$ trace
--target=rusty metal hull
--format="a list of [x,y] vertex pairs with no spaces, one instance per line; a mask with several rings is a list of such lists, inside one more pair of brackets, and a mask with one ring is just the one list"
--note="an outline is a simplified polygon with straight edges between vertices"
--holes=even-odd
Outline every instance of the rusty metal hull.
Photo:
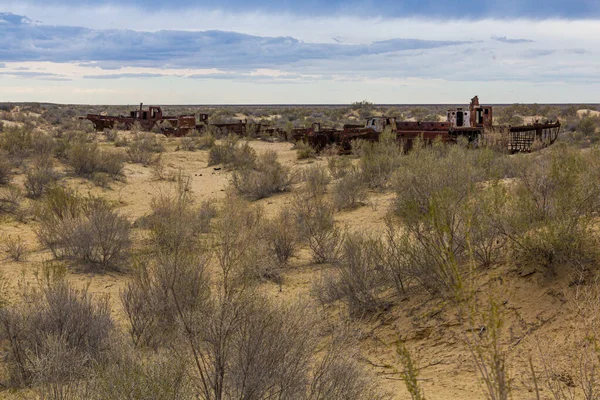
[[[418,139],[430,144],[435,140],[440,140],[444,143],[455,143],[461,138],[465,138],[476,147],[480,143],[484,135],[493,133],[498,135],[497,139],[510,153],[525,152],[530,152],[540,148],[549,146],[555,142],[559,134],[561,126],[560,122],[541,123],[519,126],[497,126],[489,128],[477,127],[455,128],[450,127],[448,123],[440,122],[429,122],[423,123],[412,122],[398,124],[398,128],[392,131],[405,150],[411,149],[414,141]],[[341,152],[347,152],[351,150],[351,143],[355,140],[378,141],[381,133],[365,128],[359,129],[354,127],[344,130],[322,130],[316,133],[312,128],[296,129],[293,133],[294,141],[305,141],[318,151],[330,145],[337,145]]]

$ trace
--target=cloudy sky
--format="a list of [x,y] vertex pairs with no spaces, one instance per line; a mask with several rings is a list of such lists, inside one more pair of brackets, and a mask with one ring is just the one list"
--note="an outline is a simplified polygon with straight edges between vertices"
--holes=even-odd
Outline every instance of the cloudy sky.
[[539,102],[600,102],[600,0],[352,0],[348,1],[238,0],[213,1],[197,0],[148,0],[110,1],[66,0],[0,0],[0,101],[42,101],[64,103],[127,104],[139,103],[182,104],[348,103],[364,99],[378,103],[466,103],[476,93],[485,103]]

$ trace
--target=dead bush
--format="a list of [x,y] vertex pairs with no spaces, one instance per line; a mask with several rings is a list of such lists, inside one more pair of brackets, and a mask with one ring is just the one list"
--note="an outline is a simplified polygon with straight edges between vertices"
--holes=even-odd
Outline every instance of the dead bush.
[[196,144],[194,138],[188,137],[183,137],[182,139],[181,137],[179,148],[185,151],[196,151]]
[[10,183],[13,177],[13,167],[12,163],[8,160],[8,153],[0,150],[0,185],[6,185]]
[[405,296],[408,288],[412,280],[409,259],[403,250],[402,241],[403,235],[398,230],[390,215],[386,219],[386,228],[382,245],[381,262],[391,280],[394,284],[398,296]]
[[76,174],[83,177],[90,178],[96,173],[107,173],[111,178],[116,179],[122,176],[124,166],[121,154],[104,151],[99,149],[97,143],[88,143],[80,141],[71,145],[67,152],[67,156],[68,162]]
[[296,150],[297,154],[297,159],[300,160],[314,158],[316,157],[316,150],[311,146],[307,143],[302,141],[298,141],[294,146]]
[[6,254],[14,261],[18,262],[22,260],[24,256],[27,252],[27,247],[25,243],[20,236],[5,235],[2,239],[3,241],[3,249]]
[[222,164],[226,167],[235,169],[252,168],[255,166],[257,156],[255,150],[249,146],[248,142],[239,145],[237,136],[229,135],[227,138],[223,139],[221,144],[217,144],[210,148],[208,166]]
[[325,303],[340,299],[345,303],[350,315],[354,317],[361,317],[368,314],[385,309],[388,304],[384,299],[382,291],[388,288],[386,271],[381,266],[382,252],[382,243],[378,240],[363,234],[350,234],[346,238],[343,245],[342,256],[339,262],[334,265],[334,270],[331,276],[325,278],[321,287],[317,289],[317,295],[321,302]]
[[156,154],[162,153],[164,150],[164,146],[158,139],[158,135],[151,133],[136,133],[133,138],[128,144],[127,154],[130,162],[143,164],[145,166],[152,164],[156,158]]
[[334,206],[339,210],[353,208],[362,205],[367,199],[367,186],[364,179],[364,175],[357,170],[352,170],[343,177],[338,180],[334,185],[332,193],[333,201]]
[[173,399],[190,400],[197,399],[190,377],[188,364],[186,359],[165,351],[154,353],[142,352],[126,348],[117,352],[115,359],[105,366],[101,366],[95,370],[90,381],[83,390],[77,390],[78,399],[102,400],[125,399],[137,400],[148,399]]
[[48,158],[52,156],[54,152],[57,145],[53,137],[47,134],[37,131],[33,131],[31,138],[31,154],[36,157],[43,158]]
[[30,153],[32,140],[33,126],[28,125],[19,126],[15,125],[13,126],[5,127],[0,138],[0,148],[6,152],[12,157],[17,160],[21,160],[27,157]]
[[245,168],[234,171],[232,178],[232,184],[239,194],[250,200],[256,200],[271,196],[271,195],[289,190],[292,182],[291,174],[289,168],[281,165],[277,159],[277,154],[273,151],[269,151],[259,156],[254,168]]
[[23,199],[23,195],[22,191],[19,187],[11,185],[7,185],[9,186],[0,187],[0,213],[14,213],[18,211],[20,203]]
[[114,129],[105,129],[103,132],[107,141],[110,142],[114,142],[117,140],[118,136],[118,130]]
[[322,197],[308,197],[299,195],[293,201],[292,208],[299,228],[300,236],[306,240],[311,250],[313,256],[313,260],[317,263],[333,263],[339,260],[341,250],[344,237],[344,232],[335,224],[334,217],[334,209],[332,205]]
[[388,187],[391,181],[392,175],[399,167],[402,156],[402,150],[397,141],[395,133],[387,129],[380,135],[379,141],[375,142],[361,142],[359,146],[353,145],[353,151],[360,156],[359,167],[366,185],[372,188],[384,188]]
[[214,225],[213,235],[215,254],[221,277],[221,281],[228,291],[238,287],[243,287],[263,279],[279,280],[278,266],[269,255],[265,240],[256,240],[264,234],[264,214],[262,208],[251,205],[242,199],[233,195],[228,197],[222,205]]
[[207,200],[202,202],[198,210],[198,221],[199,231],[202,233],[207,233],[210,231],[211,223],[212,219],[217,216],[217,209],[215,205],[216,200]]
[[557,267],[574,269],[580,272],[584,271],[595,265],[600,256],[598,252],[598,240],[592,229],[594,217],[600,208],[600,183],[597,178],[600,173],[599,150],[593,149],[588,153],[577,152],[565,146],[560,146],[530,158],[523,158],[517,167],[517,184],[510,196],[511,201],[507,201],[503,218],[497,220],[508,240],[515,257],[523,263],[542,267],[551,274],[557,273]]
[[94,363],[102,363],[109,348],[113,324],[110,315],[107,298],[93,299],[86,290],[75,290],[63,279],[50,277],[61,275],[43,271],[38,290],[30,288],[23,293],[23,301],[13,306],[0,310],[0,328],[8,341],[7,353],[5,359],[11,385],[22,386],[34,383],[39,385],[51,382],[67,382],[80,379],[88,374]]
[[215,144],[216,140],[214,136],[209,132],[199,135],[197,131],[194,131],[185,137],[181,138],[180,145],[181,149],[188,151],[204,150],[211,149]]
[[343,177],[346,173],[350,171],[352,167],[352,162],[350,158],[346,156],[341,156],[337,155],[338,151],[337,147],[327,151],[327,163],[329,171],[331,175],[334,179],[338,179]]
[[27,196],[31,198],[39,198],[44,193],[46,189],[57,181],[58,177],[53,167],[53,162],[51,158],[42,156],[32,161],[31,165],[26,168],[25,173],[25,180],[24,185],[27,192]]
[[400,229],[402,237],[399,241],[407,258],[413,278],[431,292],[445,291],[451,293],[460,284],[461,278],[460,266],[467,255],[467,241],[470,222],[469,196],[477,190],[477,183],[481,178],[481,168],[477,165],[476,153],[458,146],[448,148],[435,146],[421,148],[417,147],[403,159],[402,167],[395,173],[394,184],[396,195],[395,210],[400,219]]
[[167,253],[157,249],[156,253],[151,257],[141,260],[134,265],[134,278],[121,293],[121,302],[126,313],[129,326],[128,331],[134,345],[155,348],[162,347],[177,340],[182,327],[179,318],[180,314],[193,315],[204,315],[207,311],[210,291],[209,278],[206,268],[206,258],[190,249],[181,249],[176,252]]
[[36,233],[41,243],[52,251],[55,257],[72,259],[91,267],[97,266],[103,269],[118,267],[127,258],[131,244],[130,233],[130,224],[126,218],[116,213],[108,203],[101,199],[92,197],[84,198],[71,191],[58,187],[53,187],[47,194],[37,212],[39,223]]
[[320,166],[313,165],[307,168],[303,172],[303,176],[305,183],[304,188],[309,196],[319,196],[325,194],[327,190],[327,186],[331,181],[329,174]]
[[207,221],[201,221],[201,218],[207,218],[198,211],[194,209],[192,199],[184,181],[180,182],[175,189],[162,191],[157,197],[152,199],[151,204],[152,213],[145,219],[146,227],[150,229],[150,236],[157,249],[162,252],[170,253],[179,251],[183,249],[188,250],[194,247],[197,241],[197,234],[208,228],[204,225]]
[[297,228],[295,223],[294,216],[289,210],[284,209],[278,213],[276,217],[266,223],[264,230],[264,238],[267,243],[268,249],[272,255],[279,264],[286,264],[291,256],[293,256],[298,247],[300,240]]

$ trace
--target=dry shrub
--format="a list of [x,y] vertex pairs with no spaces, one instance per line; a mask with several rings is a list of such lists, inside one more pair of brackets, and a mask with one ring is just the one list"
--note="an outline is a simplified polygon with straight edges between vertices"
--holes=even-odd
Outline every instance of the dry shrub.
[[69,164],[77,175],[84,177],[91,178],[94,173],[107,173],[111,178],[116,179],[122,176],[124,166],[121,154],[100,150],[97,143],[87,143],[83,141],[79,141],[72,144],[67,151],[67,158]]
[[107,141],[110,142],[114,142],[117,140],[118,136],[118,130],[114,129],[105,129],[103,132]]
[[271,220],[267,221],[264,228],[264,240],[266,241],[269,252],[279,264],[287,264],[289,258],[293,256],[300,243],[299,233],[296,225],[293,213],[287,209],[283,209]]
[[209,218],[211,210],[201,213],[193,207],[193,200],[187,187],[185,177],[177,183],[176,189],[163,191],[156,197],[152,199],[151,204],[152,213],[145,220],[145,225],[150,231],[150,236],[154,245],[159,251],[169,253],[192,248],[196,245],[199,233],[203,232],[208,230]]
[[128,144],[127,154],[131,163],[139,163],[147,166],[155,162],[157,155],[164,151],[164,146],[158,139],[158,135],[151,133],[135,133],[133,139]]
[[55,257],[72,259],[85,264],[90,267],[97,266],[102,269],[118,267],[128,256],[131,243],[130,234],[131,228],[130,224],[126,218],[117,214],[107,202],[101,199],[92,197],[81,197],[74,192],[58,187],[53,187],[48,192],[37,212],[39,223],[36,233],[41,243],[52,251]]
[[125,399],[137,400],[150,399],[174,399],[189,400],[196,399],[188,370],[187,361],[176,354],[165,352],[152,353],[136,351],[127,348],[118,352],[114,359],[107,365],[95,370],[91,380],[86,386],[84,390],[77,391],[78,399],[102,400]]
[[382,251],[382,242],[364,234],[351,234],[346,237],[343,246],[342,255],[340,261],[334,265],[334,270],[327,272],[321,283],[314,288],[315,293],[322,303],[328,303],[340,299],[345,303],[351,316],[358,317],[385,309],[388,305],[381,293],[389,286],[386,271],[381,267]]
[[223,139],[221,144],[217,144],[210,148],[208,166],[222,164],[226,167],[235,169],[250,168],[254,167],[256,162],[256,151],[248,145],[248,141],[241,144],[238,143],[238,138],[233,135],[229,135],[227,138]]
[[322,167],[315,165],[306,168],[303,172],[303,178],[305,182],[304,188],[309,196],[319,196],[325,194],[327,190],[327,185],[331,182],[331,178],[327,172]]
[[250,200],[256,200],[271,196],[271,195],[289,190],[292,183],[292,179],[290,169],[281,165],[277,159],[277,154],[273,151],[268,151],[259,156],[254,168],[245,168],[234,171],[232,178],[232,184],[239,194]]
[[23,199],[23,194],[21,189],[17,186],[9,185],[10,186],[0,187],[0,213],[14,213],[18,211],[20,204]]
[[297,154],[297,159],[300,160],[314,158],[316,157],[316,150],[309,144],[305,142],[301,141],[299,141],[293,146],[296,150]]
[[53,137],[47,134],[37,131],[33,131],[31,138],[31,154],[36,157],[40,157],[45,158],[51,157],[55,151],[57,144]]
[[107,298],[93,299],[86,290],[75,290],[62,277],[65,273],[60,271],[60,267],[46,265],[43,271],[37,289],[27,288],[24,292],[23,301],[13,306],[0,310],[0,326],[8,343],[5,361],[12,386],[22,386],[32,384],[64,383],[84,377],[95,363],[101,363],[111,344],[110,338],[113,328]]
[[292,207],[300,232],[300,236],[306,240],[311,250],[314,262],[319,263],[333,263],[339,260],[341,250],[344,237],[344,233],[335,223],[334,218],[334,209],[332,205],[322,197],[310,197],[299,195],[293,201]]
[[551,274],[557,272],[557,267],[572,269],[583,273],[599,261],[598,240],[593,228],[594,217],[600,208],[600,183],[597,178],[600,174],[599,149],[593,149],[588,153],[578,152],[565,146],[556,146],[549,151],[530,158],[523,158],[517,166],[517,184],[510,196],[511,200],[506,202],[502,219],[498,221],[508,239],[515,256],[521,263],[542,267]]
[[[181,326],[179,330],[174,330],[172,334],[179,334],[179,344],[174,349],[182,349],[179,357],[186,357],[191,370],[187,375],[194,379],[195,396],[202,398],[325,398],[339,399],[350,398],[364,399],[379,398],[377,391],[367,375],[359,367],[353,354],[348,351],[348,346],[333,344],[327,348],[322,357],[316,358],[314,350],[318,342],[318,330],[314,329],[317,320],[305,305],[273,305],[249,287],[236,285],[231,275],[221,276],[213,294],[205,277],[197,278],[200,269],[191,267],[183,270],[171,266],[166,285],[159,288],[160,295],[147,297],[152,302],[149,307],[158,312],[174,312],[175,321],[167,327]],[[179,262],[173,261],[172,265],[186,266],[185,257]],[[142,286],[138,286],[139,293],[154,293]],[[174,339],[158,343],[164,345],[176,343]],[[139,285],[135,279],[129,288]],[[150,276],[162,276],[153,271]],[[227,259],[232,262],[236,263],[236,259]],[[183,277],[178,277],[181,270]],[[168,328],[163,324],[162,329]]]
[[206,200],[201,203],[199,208],[197,212],[198,220],[199,231],[202,233],[206,233],[210,232],[211,224],[212,219],[217,216],[217,209],[215,205],[216,200]]
[[357,170],[353,169],[337,181],[334,185],[332,193],[334,206],[339,210],[344,209],[354,208],[365,203],[368,197],[367,192],[367,186],[364,179],[365,179],[363,174]]
[[6,235],[2,237],[3,245],[3,249],[6,254],[14,261],[18,262],[22,260],[27,251],[27,247],[23,239],[19,236]]
[[8,153],[4,151],[0,151],[0,185],[6,185],[10,183],[13,177],[13,167],[12,163],[8,160]]
[[264,233],[264,213],[262,208],[250,205],[245,201],[232,195],[224,201],[214,225],[213,234],[215,256],[220,272],[222,281],[228,286],[228,290],[234,287],[246,285],[262,279],[279,280],[278,266],[269,255],[266,241],[258,240]]
[[52,158],[41,156],[33,160],[30,166],[27,167],[25,171],[25,180],[24,185],[27,192],[27,196],[31,198],[38,198],[43,195],[47,188],[56,182],[58,178],[57,173],[54,171]]
[[211,149],[215,145],[216,139],[209,131],[201,135],[199,135],[197,131],[194,131],[182,138],[181,137],[180,145],[181,149],[187,151],[206,150]]
[[388,187],[394,172],[399,168],[402,156],[402,150],[396,139],[396,135],[391,130],[387,129],[379,136],[379,141],[375,142],[360,141],[353,144],[353,151],[360,156],[359,167],[365,183],[372,188],[384,188]]
[[343,177],[347,173],[351,170],[352,166],[352,161],[349,157],[337,155],[339,149],[335,148],[327,150],[327,163],[329,171],[331,175],[334,179],[338,179]]
[[395,210],[400,219],[400,228],[401,236],[397,242],[402,247],[411,276],[420,284],[432,293],[442,291],[451,293],[461,284],[461,263],[468,254],[468,231],[472,214],[469,197],[477,188],[477,182],[483,178],[482,169],[478,162],[477,153],[458,146],[444,147],[434,146],[432,147],[417,147],[403,159],[402,167],[395,173],[394,188],[396,193]]
[[29,155],[31,147],[33,127],[29,125],[17,126],[5,127],[0,136],[0,148],[9,154],[9,155],[17,160],[21,160]]
[[176,340],[181,328],[179,318],[179,313],[202,314],[206,312],[208,297],[210,292],[209,279],[206,269],[206,258],[191,249],[181,249],[171,252],[165,252],[158,248],[153,256],[141,260],[134,265],[134,278],[121,293],[121,302],[125,311],[129,325],[128,330],[134,345],[156,348],[166,345]]

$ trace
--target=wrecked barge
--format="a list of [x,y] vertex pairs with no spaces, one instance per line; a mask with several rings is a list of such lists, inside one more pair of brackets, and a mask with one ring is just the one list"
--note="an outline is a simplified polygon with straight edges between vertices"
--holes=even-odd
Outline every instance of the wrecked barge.
[[[552,145],[559,135],[561,125],[559,121],[537,121],[531,124],[516,126],[493,124],[493,106],[481,106],[476,95],[467,109],[459,108],[447,110],[446,121],[397,121],[395,117],[380,116],[367,118],[365,125],[344,125],[342,129],[323,128],[320,123],[314,123],[310,128],[296,128],[291,133],[291,140],[306,142],[318,151],[330,145],[337,145],[342,152],[349,152],[353,140],[378,141],[381,134],[387,129],[393,133],[405,149],[410,149],[414,140],[421,139],[428,143],[437,140],[447,143],[457,143],[462,137],[474,146],[490,141],[512,153],[527,152]],[[141,102],[139,109],[130,112],[130,116],[110,116],[98,114],[89,114],[80,118],[89,120],[93,123],[96,130],[119,128],[129,130],[137,123],[144,130],[149,131],[156,127],[167,136],[184,136],[193,131],[203,132],[210,127],[219,135],[235,134],[242,136],[268,135],[285,136],[283,131],[262,123],[255,123],[241,120],[231,123],[208,123],[208,114],[199,114],[198,120],[195,115],[164,116],[160,106],[151,106],[145,111]]]
[[247,120],[238,120],[237,122],[221,123],[208,123],[208,114],[202,113],[198,115],[198,121],[195,114],[172,116],[165,116],[160,106],[149,106],[147,110],[143,110],[143,103],[140,103],[139,109],[131,111],[129,116],[111,116],[99,114],[88,114],[80,119],[90,120],[97,131],[118,128],[125,130],[131,130],[137,122],[144,131],[149,131],[156,127],[159,127],[161,133],[167,136],[184,136],[194,130],[201,132],[212,126],[218,135],[234,134],[242,136],[267,133],[268,134],[281,133],[265,124],[248,122]]
[[442,122],[412,121],[398,121],[393,117],[380,116],[367,118],[365,125],[345,125],[342,130],[330,129],[324,129],[317,123],[309,128],[295,129],[292,134],[295,141],[304,141],[319,151],[329,145],[338,145],[344,153],[351,150],[351,141],[356,140],[377,141],[386,128],[395,134],[398,141],[402,143],[405,149],[410,149],[413,141],[419,138],[426,142],[430,142],[436,139],[446,143],[456,143],[460,138],[464,138],[476,147],[485,139],[503,147],[511,153],[526,152],[551,145],[558,137],[561,125],[559,121],[537,121],[532,124],[518,126],[498,125],[493,125],[493,106],[481,106],[477,95],[472,99],[468,109],[456,108],[447,111],[446,121]]
[[132,129],[137,122],[143,130],[149,131],[158,126],[163,134],[177,136],[184,136],[191,131],[198,128],[202,129],[206,124],[208,120],[208,114],[200,114],[198,125],[194,114],[174,116],[164,116],[160,106],[149,106],[147,110],[143,110],[143,103],[140,103],[139,109],[131,111],[129,116],[110,116],[99,114],[88,114],[80,119],[86,119],[92,122],[96,131],[102,131],[106,129],[120,128],[126,130]]

